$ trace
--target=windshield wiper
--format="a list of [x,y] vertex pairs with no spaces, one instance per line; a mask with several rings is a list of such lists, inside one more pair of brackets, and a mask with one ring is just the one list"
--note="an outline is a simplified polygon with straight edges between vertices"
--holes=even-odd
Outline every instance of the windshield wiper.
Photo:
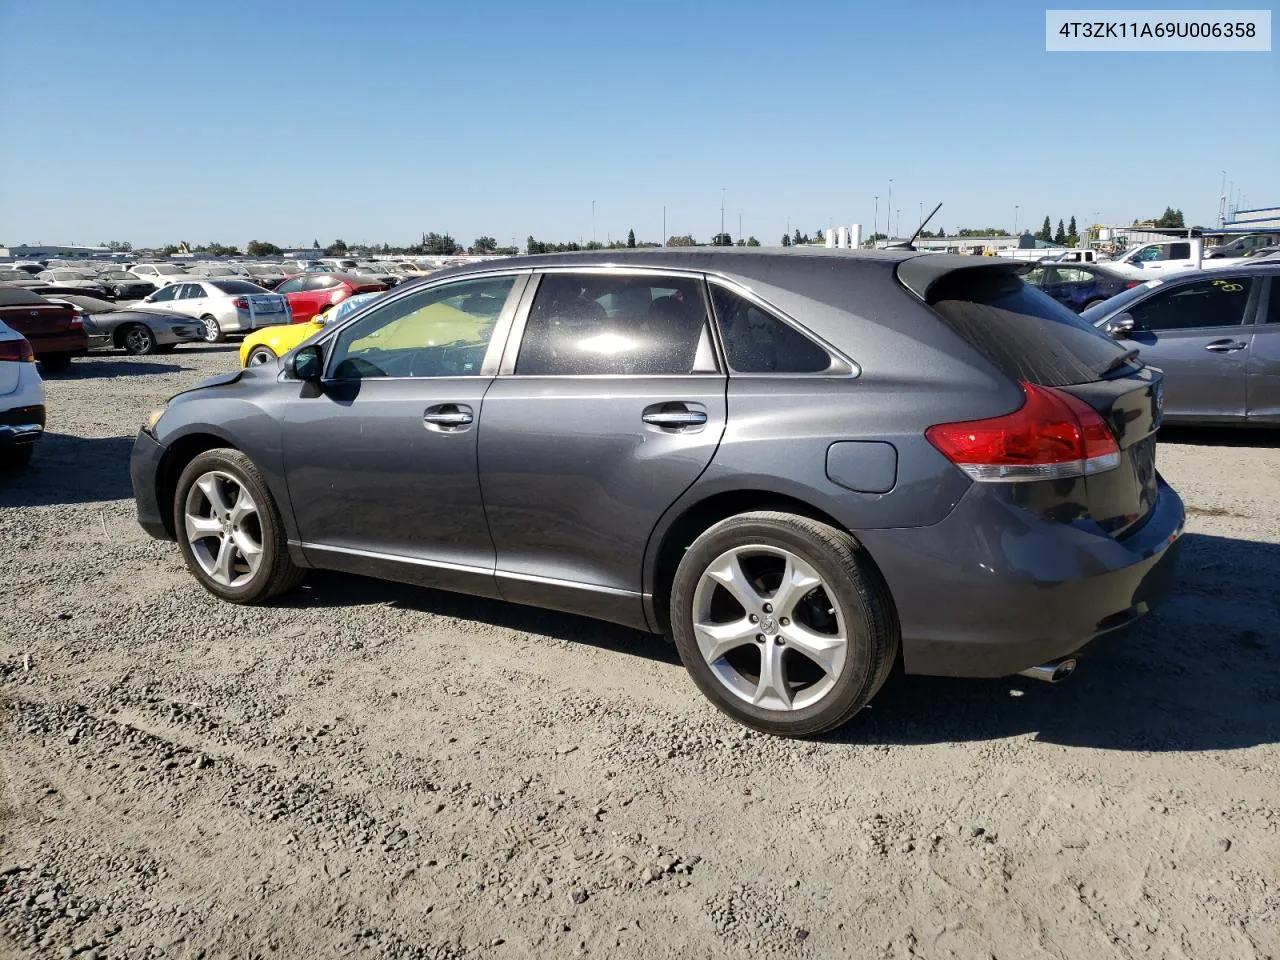
[[1116,357],[1099,373],[1099,377],[1104,377],[1113,372],[1122,368],[1138,358],[1140,353],[1139,348],[1133,348]]

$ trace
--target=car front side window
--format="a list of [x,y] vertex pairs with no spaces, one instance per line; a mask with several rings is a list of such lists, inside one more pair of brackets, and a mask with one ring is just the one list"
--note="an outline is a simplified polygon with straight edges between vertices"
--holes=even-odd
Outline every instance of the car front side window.
[[514,275],[457,281],[394,300],[368,312],[336,335],[329,365],[332,380],[361,380],[385,378],[479,376],[499,315],[516,281]]
[[1135,329],[1146,331],[1166,331],[1195,328],[1236,326],[1242,323],[1254,279],[1246,277],[1232,277],[1198,281],[1164,289],[1129,310],[1134,319]]

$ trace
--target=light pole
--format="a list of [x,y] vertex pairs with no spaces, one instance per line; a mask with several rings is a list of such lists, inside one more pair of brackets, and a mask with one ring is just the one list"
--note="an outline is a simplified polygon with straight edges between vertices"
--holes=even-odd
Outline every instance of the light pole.
[[666,205],[663,205],[663,210],[662,221],[663,225],[662,230],[662,245],[665,249],[667,245],[666,208]]
[[720,230],[720,234],[724,235],[725,198],[725,189],[727,188],[722,187],[722,199],[720,211],[721,213]]
[[593,243],[594,244],[596,240],[596,202],[593,198],[592,203],[592,221]]
[[876,234],[878,231],[878,195],[874,195],[875,207],[875,213],[873,219],[872,247],[874,250],[876,243]]
[[1013,233],[1015,237],[1019,235],[1018,230],[1019,209],[1020,205],[1015,203],[1015,212],[1014,229]]
[[887,213],[886,232],[887,234],[890,227],[888,221],[888,217],[893,208],[892,205],[892,190],[893,178],[889,178],[889,186],[887,206]]
[[900,208],[895,211],[895,237],[901,237],[900,222]]
[[739,216],[739,240],[741,241],[744,239],[742,233],[742,215],[740,211]]
[[919,204],[919,217],[920,221],[923,221],[923,204],[921,201]]

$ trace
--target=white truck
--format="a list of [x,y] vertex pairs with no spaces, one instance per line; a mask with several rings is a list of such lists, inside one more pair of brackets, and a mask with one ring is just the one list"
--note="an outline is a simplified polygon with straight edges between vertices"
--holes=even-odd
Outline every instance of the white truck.
[[1218,268],[1240,264],[1230,259],[1203,259],[1203,242],[1198,238],[1185,238],[1160,241],[1141,245],[1112,260],[1105,262],[1105,266],[1112,272],[1133,279],[1150,280],[1170,273],[1191,269],[1205,269]]

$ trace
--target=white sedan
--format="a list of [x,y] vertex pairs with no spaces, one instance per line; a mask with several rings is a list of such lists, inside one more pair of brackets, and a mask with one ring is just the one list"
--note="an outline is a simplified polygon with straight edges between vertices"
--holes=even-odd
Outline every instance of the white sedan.
[[197,318],[204,322],[204,340],[213,343],[222,342],[228,333],[245,333],[267,326],[290,323],[292,315],[286,298],[247,281],[234,279],[189,279],[185,282],[171,284],[158,290],[140,302],[145,307]]
[[161,263],[144,263],[135,265],[129,272],[153,284],[158,288],[187,279],[190,275],[187,270],[177,264]]
[[44,433],[45,411],[42,381],[37,369],[30,343],[19,333],[0,320],[0,464],[18,466],[23,465],[31,459],[37,442]]

